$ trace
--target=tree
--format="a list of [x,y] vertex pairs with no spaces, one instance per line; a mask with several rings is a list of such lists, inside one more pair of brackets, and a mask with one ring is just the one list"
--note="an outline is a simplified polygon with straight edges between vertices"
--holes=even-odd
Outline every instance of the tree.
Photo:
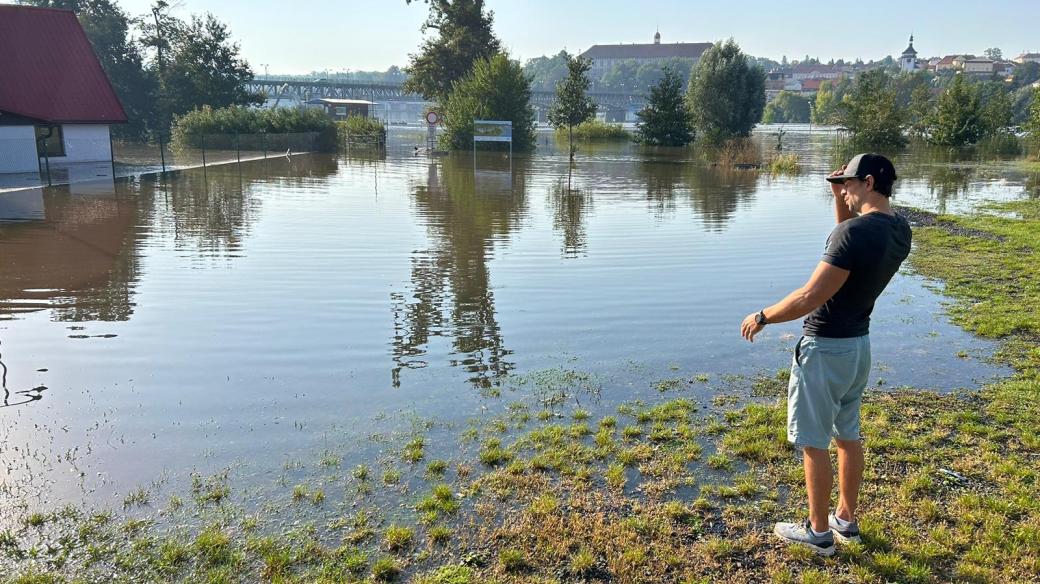
[[1008,134],[1013,120],[1013,111],[1014,106],[1011,94],[998,82],[986,84],[989,91],[980,91],[980,101],[982,109],[982,120],[986,135]]
[[728,138],[748,136],[755,125],[761,120],[765,103],[764,74],[760,68],[750,65],[747,57],[733,40],[729,39],[726,43],[719,42],[705,52],[692,72],[687,97],[688,103],[695,126],[712,142],[720,142]]
[[908,110],[909,116],[909,127],[912,133],[922,137],[927,131],[929,122],[932,116],[932,111],[933,107],[931,91],[928,86],[920,85],[913,89],[910,99]]
[[573,127],[592,118],[595,114],[597,107],[595,103],[587,94],[590,83],[587,73],[591,67],[591,60],[579,57],[574,58],[568,55],[567,60],[568,76],[556,85],[556,100],[549,109],[548,116],[550,124],[555,128],[560,129],[566,127],[568,131],[569,158],[572,162],[576,151],[573,143]]
[[887,145],[902,146],[907,142],[902,130],[905,123],[903,110],[898,107],[896,93],[893,87],[890,75],[883,69],[875,69],[858,75],[849,92],[838,108],[838,121],[851,130],[857,142],[864,145],[881,146]]
[[945,92],[939,96],[931,124],[931,139],[934,143],[949,146],[961,146],[977,142],[985,134],[985,126],[977,88],[973,85],[966,82],[963,75],[957,75]]
[[810,121],[810,103],[808,99],[792,92],[782,91],[766,105],[761,122],[766,124],[781,123],[805,123]]
[[[1040,149],[1040,87],[1034,91],[1032,104],[1030,108],[1029,118],[1026,123],[1025,126],[1031,141],[1036,148]],[[1040,152],[1038,152],[1038,158],[1040,158]]]
[[470,74],[457,82],[444,104],[446,131],[441,139],[452,149],[472,148],[473,124],[475,119],[507,120],[512,122],[512,136],[514,149],[522,151],[531,149],[534,145],[534,112],[530,104],[530,82],[518,62],[511,60],[502,52],[489,58],[476,61]]
[[[407,69],[409,76],[403,87],[407,91],[419,94],[428,99],[444,102],[451,91],[453,85],[469,73],[477,60],[490,58],[500,51],[500,44],[492,31],[493,11],[484,12],[484,0],[428,0],[430,7],[429,16],[421,28],[424,33],[431,29],[438,31],[437,37],[424,41],[418,54],[410,55],[410,63]],[[414,0],[406,0],[409,4]]]
[[1002,52],[1000,48],[993,47],[985,49],[984,56],[989,59],[995,61],[1003,61]]
[[562,50],[552,57],[543,56],[530,59],[524,64],[524,72],[531,80],[532,88],[542,90],[553,90],[559,82],[566,77],[568,70],[567,64],[572,55]]
[[681,77],[670,68],[665,68],[663,79],[651,89],[646,105],[637,115],[639,119],[638,128],[638,140],[643,144],[669,146],[685,146],[694,140],[694,132],[686,102],[684,98]]
[[1015,66],[1013,73],[1013,85],[1019,88],[1028,86],[1040,79],[1040,63],[1034,62],[1026,62]]
[[240,58],[238,44],[231,41],[229,28],[208,12],[204,17],[193,15],[190,22],[182,27],[174,39],[163,79],[169,114],[176,115],[185,113],[203,105],[219,108],[235,105],[245,105],[259,103],[259,96],[246,92],[245,85],[253,79],[253,73],[247,62]]
[[128,117],[128,124],[113,127],[114,134],[141,136],[154,126],[154,107],[156,87],[155,78],[145,69],[140,47],[130,35],[131,20],[112,0],[27,0],[26,4],[37,6],[72,10],[76,15]]

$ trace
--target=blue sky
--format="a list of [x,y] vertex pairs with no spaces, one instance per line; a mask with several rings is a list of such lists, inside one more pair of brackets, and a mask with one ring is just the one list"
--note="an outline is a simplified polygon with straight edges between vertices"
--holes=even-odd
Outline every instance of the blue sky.
[[[778,59],[783,55],[799,59],[805,56],[869,60],[902,52],[912,31],[916,47],[923,57],[957,53],[979,53],[995,45],[1011,58],[1024,50],[1040,51],[1040,0],[901,2],[890,0],[838,4],[827,2],[745,0],[738,2],[714,2],[666,0],[486,0],[495,15],[495,31],[514,57],[525,59],[555,52],[564,47],[575,53],[597,43],[650,42],[658,26],[665,42],[703,42],[733,37],[747,53]],[[184,18],[193,12],[210,11],[229,24],[245,55],[258,73],[268,64],[270,72],[303,73],[315,70],[372,70],[407,64],[407,54],[416,50],[420,41],[419,29],[428,8],[420,1],[407,6],[403,0],[311,0],[307,1],[243,0],[182,0],[175,13]],[[149,0],[117,0],[132,16],[148,13]]]

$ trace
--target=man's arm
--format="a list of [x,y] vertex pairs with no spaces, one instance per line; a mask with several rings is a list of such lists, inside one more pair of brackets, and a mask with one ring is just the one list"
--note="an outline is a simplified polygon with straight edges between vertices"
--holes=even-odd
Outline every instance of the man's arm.
[[[763,310],[767,322],[771,324],[790,321],[803,317],[822,305],[837,293],[847,280],[851,271],[846,270],[821,261],[806,284],[789,294],[779,302]],[[753,343],[753,338],[764,326],[756,324],[755,314],[751,314],[743,322],[741,328],[742,336]]]

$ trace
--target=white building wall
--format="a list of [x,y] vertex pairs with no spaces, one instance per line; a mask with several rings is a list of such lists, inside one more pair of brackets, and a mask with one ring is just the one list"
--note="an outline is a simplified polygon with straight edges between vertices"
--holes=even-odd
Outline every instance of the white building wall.
[[34,126],[29,125],[25,126],[0,126],[0,173],[34,173],[39,171]]
[[108,125],[76,125],[62,125],[65,144],[65,157],[53,159],[67,162],[99,162],[111,160],[111,145]]

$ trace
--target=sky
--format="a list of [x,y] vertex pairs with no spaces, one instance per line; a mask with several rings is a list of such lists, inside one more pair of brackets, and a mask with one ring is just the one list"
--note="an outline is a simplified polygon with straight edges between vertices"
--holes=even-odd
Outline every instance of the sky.
[[[822,60],[862,58],[867,61],[903,52],[912,33],[920,57],[960,53],[980,54],[989,47],[999,47],[1008,58],[1025,51],[1040,52],[1040,0],[1019,0],[922,2],[877,0],[867,3],[743,0],[739,2],[714,2],[665,0],[486,0],[487,7],[494,12],[494,30],[512,56],[522,60],[566,50],[579,53],[594,44],[652,42],[653,33],[659,28],[663,42],[708,42],[732,37],[748,54],[775,59],[817,57]],[[404,0],[317,0],[302,1],[246,0],[180,0],[174,14],[182,18],[209,11],[228,24],[244,55],[258,73],[302,73],[314,71],[383,70],[392,65],[406,66],[409,53],[416,52],[422,39],[419,29],[428,12],[421,0],[408,5]],[[148,14],[150,0],[116,0],[131,15]]]

